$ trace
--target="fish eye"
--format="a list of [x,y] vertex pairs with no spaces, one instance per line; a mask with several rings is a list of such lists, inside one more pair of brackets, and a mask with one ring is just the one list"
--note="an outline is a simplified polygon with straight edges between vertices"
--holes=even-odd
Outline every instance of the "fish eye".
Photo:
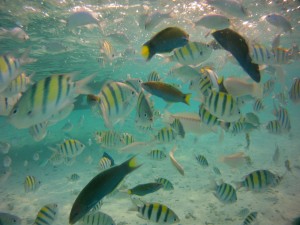
[[27,112],[28,117],[29,116],[33,113],[32,112],[31,110]]
[[147,117],[147,113],[145,113],[144,116]]
[[11,112],[14,114],[16,114],[18,111],[18,109],[16,108]]
[[136,94],[134,93],[136,92],[132,91],[132,95]]

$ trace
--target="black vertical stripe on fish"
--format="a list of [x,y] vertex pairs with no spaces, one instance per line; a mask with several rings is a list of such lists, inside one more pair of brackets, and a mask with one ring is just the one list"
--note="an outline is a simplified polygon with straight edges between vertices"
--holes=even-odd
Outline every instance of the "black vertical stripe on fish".
[[103,97],[104,95],[105,103],[106,103],[105,105],[103,101],[102,105],[103,103],[105,107],[106,106],[108,110],[108,115],[112,114],[111,113],[111,108],[110,104],[108,100],[108,98],[105,91],[102,91]]
[[174,54],[177,61],[179,61],[179,58],[176,51],[175,54]]
[[147,214],[149,220],[150,220],[152,213],[153,208],[153,204],[149,204],[149,206]]
[[213,93],[212,91],[209,96],[208,102],[208,106],[211,106],[212,103]]
[[185,59],[182,49],[181,49],[177,52],[179,52],[182,59],[185,60]]
[[[68,97],[70,92],[71,87],[69,86],[71,86],[70,82],[70,78],[68,77],[67,76],[66,83],[66,97]],[[74,84],[76,84],[75,82]]]
[[144,204],[141,210],[142,210],[141,213],[142,211],[142,215],[146,215],[145,214],[146,205]]
[[219,94],[220,93],[215,93],[214,97],[215,95],[214,102],[214,106],[213,104],[214,108],[214,112],[216,113],[218,108]]
[[156,222],[158,222],[160,218],[162,211],[162,206],[160,203],[159,205],[156,217]]
[[224,49],[228,51],[233,55],[240,65],[248,74],[254,81],[259,82],[260,82],[261,77],[258,64],[252,63],[252,60],[249,53],[249,48],[247,44],[245,39],[239,34],[236,32],[228,28],[222,30],[218,30],[212,33],[212,35],[216,40]]
[[227,102],[227,94],[222,95],[224,96],[222,104],[222,111],[221,115],[224,115],[225,113]]
[[61,98],[62,91],[63,85],[62,87],[63,76],[58,76],[58,92],[55,104],[57,106]]
[[168,216],[170,211],[169,208],[167,208],[166,213],[164,218],[164,222],[167,222]]
[[119,114],[119,106],[116,94],[116,92],[117,88],[119,92],[120,90],[119,88],[116,84],[116,90],[114,90],[114,88],[111,84],[110,82],[107,86],[113,98],[114,104],[111,104],[115,106],[117,114],[118,112]]
[[11,65],[9,61],[8,56],[5,56],[3,57],[8,68],[8,73],[9,71],[8,76],[12,76],[12,70]]
[[50,83],[54,82],[54,79],[51,79],[50,75],[49,77],[47,77],[44,81],[43,93],[42,106],[42,113],[45,114],[47,109],[48,99],[49,94],[50,90]]
[[[192,52],[191,45],[193,44],[188,44],[184,46],[187,48],[187,49],[192,59],[194,59],[193,50]],[[194,45],[195,45],[195,44],[194,43]]]

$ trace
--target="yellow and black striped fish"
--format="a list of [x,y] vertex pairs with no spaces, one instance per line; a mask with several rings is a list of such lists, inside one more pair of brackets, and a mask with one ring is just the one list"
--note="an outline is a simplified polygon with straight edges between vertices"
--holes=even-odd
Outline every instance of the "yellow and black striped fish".
[[81,223],[85,225],[115,225],[117,224],[113,221],[112,217],[105,213],[99,211],[97,212],[91,213],[86,215],[81,219]]
[[177,132],[177,134],[183,138],[185,137],[185,133],[184,128],[180,120],[181,119],[175,118],[173,122],[169,125]]
[[175,212],[165,205],[158,203],[145,203],[137,205],[137,210],[142,218],[146,219],[147,220],[161,224],[172,224],[180,221],[179,217],[177,216]]
[[195,157],[198,162],[201,166],[205,168],[209,166],[208,162],[205,156],[198,154],[199,155],[195,155]]
[[85,148],[85,145],[79,141],[77,140],[71,139],[67,139],[69,140],[66,140],[61,144],[58,146],[58,153],[65,157],[72,158],[77,156],[82,153]]
[[249,190],[257,191],[261,191],[269,187],[273,187],[277,186],[282,179],[283,178],[273,173],[268,170],[256,170],[245,176],[244,180],[242,182],[238,182],[237,184],[237,188],[241,187],[245,187]]
[[203,62],[208,59],[211,55],[213,48],[208,44],[200,42],[188,42],[187,44],[180,48],[178,48],[173,51],[173,55],[168,58],[168,61],[175,61],[181,64],[182,65],[197,65]]
[[263,96],[265,97],[271,94],[274,90],[275,85],[275,81],[274,79],[270,79],[264,83],[263,86]]
[[106,170],[104,169],[110,168],[110,167],[115,165],[114,162],[113,158],[107,153],[105,152],[104,151],[103,155],[99,161],[99,163],[98,164],[101,170]]
[[124,83],[120,82],[109,82],[103,86],[99,94],[99,106],[104,120],[107,127],[112,128],[113,124],[114,124],[127,117],[133,109],[137,99],[137,92],[130,86]]
[[152,72],[148,74],[147,81],[161,81],[160,75],[157,73],[159,72],[153,71]]
[[264,104],[262,100],[263,99],[256,99],[253,105],[253,110],[256,112],[261,112],[264,108]]
[[291,123],[288,111],[284,107],[280,106],[278,107],[280,108],[276,108],[275,106],[274,115],[277,119],[280,125],[281,129],[281,131],[288,132],[290,131],[291,127]]
[[155,140],[161,143],[167,143],[172,141],[176,139],[177,135],[177,134],[172,128],[168,127],[163,127],[165,128],[160,129],[157,134],[156,136],[155,134]]
[[122,134],[118,133],[119,132],[108,130],[110,131],[104,131],[96,132],[95,137],[96,142],[101,144],[100,145],[100,146],[107,149],[111,149],[118,148],[125,145],[122,137]]
[[26,76],[26,74],[24,72],[19,75],[13,80],[9,83],[9,84],[1,94],[2,95],[8,97],[14,96],[15,95],[21,92],[25,92],[28,87],[31,83],[31,79],[32,75],[30,76]]
[[164,178],[160,178],[162,177],[155,179],[155,182],[160,183],[163,185],[163,189],[166,190],[174,190],[174,187],[172,183],[168,179]]
[[251,213],[247,215],[247,216],[244,220],[242,225],[250,225],[254,223],[257,217],[258,212],[257,214],[257,212],[251,212]]
[[237,120],[241,117],[241,113],[239,109],[238,104],[236,100],[232,95],[222,92],[211,91],[209,95],[204,99],[204,106],[208,111],[219,119],[223,120],[227,122],[232,122]]
[[289,96],[292,102],[296,104],[299,104],[300,102],[300,78],[294,78],[293,82],[289,91]]
[[166,158],[166,154],[162,151],[157,149],[153,150],[152,150],[147,154],[149,155],[151,159],[156,160],[162,160]]
[[235,188],[231,185],[227,183],[223,183],[219,185],[216,185],[215,194],[214,192],[215,197],[219,199],[222,202],[226,204],[229,203],[233,203],[237,201],[237,196]]
[[124,145],[128,145],[133,143],[134,141],[135,143],[135,139],[133,135],[125,132],[126,133],[122,133],[121,135],[121,139],[124,144]]
[[28,192],[32,192],[37,190],[40,186],[41,185],[41,181],[40,181],[34,176],[26,176],[24,183],[24,188],[26,193]]
[[29,128],[29,132],[31,136],[32,136],[34,140],[38,142],[44,139],[47,135],[48,131],[47,132],[48,124],[49,124],[48,121],[46,121],[36,124],[33,126]]
[[58,205],[53,203],[54,204],[48,204],[41,208],[39,212],[38,213],[33,225],[52,225],[56,218],[58,213]]
[[30,127],[41,122],[46,121],[53,115],[57,113],[68,105],[72,103],[76,97],[80,94],[89,94],[90,90],[89,91],[87,87],[87,83],[92,79],[93,79],[94,75],[89,76],[79,81],[73,81],[72,76],[75,76],[75,74],[63,74],[59,75],[55,75],[49,76],[37,82],[24,92],[20,99],[13,108],[10,113],[9,117],[9,121],[16,127],[20,129]]
[[281,126],[279,121],[277,120],[271,120],[273,121],[269,121],[266,126],[266,129],[270,132],[268,133],[275,134],[281,134],[282,132]]

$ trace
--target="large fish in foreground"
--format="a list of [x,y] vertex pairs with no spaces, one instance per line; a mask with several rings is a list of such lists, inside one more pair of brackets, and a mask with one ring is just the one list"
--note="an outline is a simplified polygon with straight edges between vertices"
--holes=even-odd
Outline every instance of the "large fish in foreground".
[[117,166],[112,167],[102,172],[93,178],[83,189],[79,194],[74,203],[71,210],[69,220],[69,224],[74,224],[84,216],[103,198],[114,190],[120,183],[126,175],[133,171],[142,165],[137,165],[135,156]]
[[250,56],[249,47],[246,41],[241,35],[236,32],[232,30],[227,28],[228,29],[219,30],[212,33],[212,35],[215,39],[223,48],[231,53],[239,63],[240,65],[248,74],[254,81],[259,82],[260,82],[261,77],[258,64],[252,63],[252,60]]

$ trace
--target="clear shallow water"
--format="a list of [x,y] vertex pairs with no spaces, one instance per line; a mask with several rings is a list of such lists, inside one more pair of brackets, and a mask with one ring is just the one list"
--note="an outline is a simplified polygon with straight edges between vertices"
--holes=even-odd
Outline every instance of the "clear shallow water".
[[[160,176],[169,178],[175,187],[175,191],[167,192],[161,190],[145,197],[145,201],[156,201],[165,204],[175,211],[181,220],[181,225],[212,224],[241,224],[244,218],[237,215],[241,208],[245,207],[252,211],[258,211],[259,224],[289,224],[292,219],[300,214],[299,177],[299,151],[300,147],[299,136],[299,106],[288,101],[287,107],[293,127],[288,134],[276,135],[268,133],[264,126],[269,120],[274,119],[272,112],[273,106],[272,94],[265,98],[266,110],[259,114],[262,126],[250,134],[251,144],[247,151],[244,134],[233,135],[225,132],[223,141],[219,141],[221,134],[220,130],[202,134],[187,133],[186,137],[167,144],[161,144],[134,150],[139,153],[138,158],[144,165],[125,179],[125,187],[132,187],[137,184],[149,182]],[[81,77],[96,73],[96,81],[111,80],[126,80],[129,73],[132,78],[140,78],[145,81],[150,71],[157,70],[165,82],[182,84],[182,92],[189,92],[188,85],[165,75],[175,63],[165,63],[163,59],[156,57],[146,63],[139,53],[141,45],[147,41],[153,34],[168,26],[178,26],[189,32],[191,40],[208,42],[212,40],[212,36],[204,37],[208,30],[200,27],[193,28],[190,21],[194,21],[204,13],[212,12],[213,8],[204,3],[178,1],[128,2],[110,3],[94,1],[87,2],[75,1],[45,1],[41,3],[37,1],[2,1],[0,5],[0,27],[13,28],[19,23],[31,38],[25,42],[20,42],[7,38],[0,39],[0,54],[7,52],[21,52],[30,47],[30,56],[38,61],[21,67],[29,74],[35,72],[33,80],[37,81],[51,74],[80,71]],[[11,143],[10,153],[0,155],[1,163],[7,154],[12,160],[11,175],[0,184],[0,210],[22,217],[24,224],[32,224],[38,211],[43,205],[54,202],[58,204],[59,212],[57,220],[53,223],[58,225],[67,224],[71,207],[79,191],[99,172],[98,162],[104,151],[110,152],[117,164],[123,162],[131,153],[121,153],[116,150],[105,150],[95,143],[93,135],[95,131],[106,129],[103,120],[86,108],[74,110],[68,118],[50,127],[46,138],[40,142],[35,142],[26,129],[22,130],[17,129],[8,124],[5,117],[1,117],[1,126],[0,141]],[[293,44],[299,44],[299,0],[288,3],[281,2],[243,1],[244,6],[252,13],[247,19],[234,19],[234,26],[241,34],[249,39],[269,46],[279,30],[260,18],[264,15],[275,12],[285,15],[291,22],[294,28],[292,33],[284,34],[281,39],[281,46],[288,48]],[[221,169],[223,181],[233,184],[251,171],[258,169],[268,169],[284,176],[282,182],[276,187],[261,193],[255,193],[241,189],[237,191],[238,199],[236,203],[224,205],[215,198],[210,184],[213,179],[219,180],[212,171],[213,165]],[[119,31],[125,33],[131,42],[124,44],[111,40],[116,52],[123,52],[128,46],[133,48],[138,52],[121,62],[117,61],[103,68],[97,61],[100,46],[99,41],[107,34]],[[120,193],[105,199],[102,211],[111,215],[117,224],[154,224],[136,216],[136,212],[128,211],[131,202],[127,195]],[[56,166],[42,164],[53,154],[49,148],[69,137],[80,140],[87,147],[71,166],[63,165]],[[103,26],[103,33],[96,27],[89,29],[84,27],[67,30],[65,21],[75,6],[84,6],[96,13]],[[151,11],[156,9],[175,12],[175,18],[164,20],[152,30],[148,31],[140,28],[139,23],[143,5],[149,6]],[[159,148],[168,153],[175,145],[179,147],[174,156],[184,166],[185,176],[181,176],[171,164],[168,158],[162,161],[151,161],[147,154],[148,150]],[[151,141],[155,132],[141,132],[134,126],[135,110],[129,116],[123,123],[115,125],[116,131],[132,133],[137,141]],[[241,151],[252,159],[253,165],[242,164],[234,169],[219,160],[223,156]],[[245,72],[237,65],[228,62],[216,72],[226,77],[233,76],[246,77]],[[282,66],[286,74],[284,83],[288,89],[295,77],[299,76],[299,61]],[[198,112],[199,103],[194,92],[190,107],[181,103],[174,104],[169,108],[170,112]],[[23,183],[26,175],[34,175],[43,183],[36,192],[25,193]],[[200,153],[206,156],[210,166],[204,170],[195,160],[194,153]],[[154,107],[164,113],[165,103],[157,97],[150,97],[154,102]],[[279,164],[275,164],[272,159],[277,144],[280,150]],[[61,129],[68,120],[75,126],[70,132],[65,132]],[[78,182],[72,182],[67,179],[73,173],[77,173],[81,176]],[[215,51],[209,60],[222,62],[218,56],[223,51]],[[283,162],[288,159],[291,163],[292,173],[287,173]],[[54,51],[53,42],[61,44],[67,48],[60,51]],[[242,112],[251,111],[253,102],[249,102],[242,108]],[[157,129],[165,125],[159,120],[154,124]],[[277,82],[274,93],[280,92],[281,83]],[[264,74],[261,82],[266,82],[271,75]],[[33,161],[33,154],[39,152],[39,160]],[[78,122],[83,114],[85,119],[81,127]],[[89,146],[89,138],[93,142]]]

